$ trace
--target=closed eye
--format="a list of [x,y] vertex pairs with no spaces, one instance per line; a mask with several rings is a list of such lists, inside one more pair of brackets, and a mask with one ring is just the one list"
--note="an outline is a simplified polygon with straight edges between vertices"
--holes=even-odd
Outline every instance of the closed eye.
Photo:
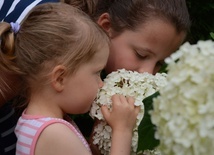
[[135,52],[136,56],[140,59],[145,59],[149,56],[141,54],[137,51],[135,49]]
[[101,75],[101,71],[103,70],[101,70],[97,72],[97,75],[100,76]]

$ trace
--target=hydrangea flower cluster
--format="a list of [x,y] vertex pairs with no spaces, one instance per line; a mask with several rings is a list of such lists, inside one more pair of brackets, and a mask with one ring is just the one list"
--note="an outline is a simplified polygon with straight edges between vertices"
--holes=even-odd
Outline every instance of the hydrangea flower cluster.
[[158,148],[161,152],[162,155],[199,155],[204,154],[211,155],[214,151],[214,112],[214,42],[210,40],[205,41],[200,41],[196,44],[192,45],[188,43],[183,44],[177,52],[173,54],[168,58],[166,60],[168,67],[167,85],[160,89],[160,94],[157,98],[153,99],[153,109],[150,113],[153,124],[157,126],[157,130],[155,135],[160,141]]
[[90,111],[91,118],[96,118],[102,121],[95,127],[94,132],[93,143],[98,146],[102,154],[106,155],[109,154],[110,149],[111,145],[111,134],[112,130],[110,126],[105,121],[101,111],[101,106],[105,104],[110,110],[112,102],[111,99],[112,95],[117,94],[121,94],[127,96],[131,96],[135,98],[135,105],[140,106],[141,109],[137,117],[136,125],[133,131],[132,146],[132,151],[136,153],[138,141],[138,131],[137,127],[138,127],[144,115],[144,106],[142,102],[144,98],[149,96],[159,90],[159,88],[166,85],[166,73],[158,73],[154,75],[147,73],[141,73],[129,71],[123,69],[110,73],[104,80],[104,85],[99,91]]
[[144,150],[144,152],[143,153],[139,152],[138,151],[137,155],[161,155],[160,151],[155,149],[153,150]]

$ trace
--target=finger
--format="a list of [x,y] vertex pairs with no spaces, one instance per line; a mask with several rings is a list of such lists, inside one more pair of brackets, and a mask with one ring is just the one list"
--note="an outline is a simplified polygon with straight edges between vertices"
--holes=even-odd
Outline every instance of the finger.
[[140,111],[141,109],[141,107],[140,106],[135,106],[135,111],[137,115]]
[[112,97],[112,102],[119,102],[120,100],[120,95],[118,94],[114,94]]
[[125,104],[129,103],[127,102],[127,98],[123,95],[119,95],[120,103]]
[[128,102],[129,103],[133,105],[134,105],[135,101],[134,97],[128,96],[126,97]]
[[[121,101],[121,96],[123,95],[117,94],[116,94],[112,96],[112,107],[114,110],[114,107],[121,106],[119,105],[124,102]],[[127,102],[127,101],[126,100],[126,102]]]
[[110,112],[107,106],[105,105],[104,104],[101,108],[101,111],[106,121],[107,119],[108,121],[108,119],[110,116]]
[[136,106],[135,104],[135,100],[134,97],[128,96],[127,95],[127,99],[128,103],[134,106],[135,112],[137,114],[140,112],[141,108],[140,106]]

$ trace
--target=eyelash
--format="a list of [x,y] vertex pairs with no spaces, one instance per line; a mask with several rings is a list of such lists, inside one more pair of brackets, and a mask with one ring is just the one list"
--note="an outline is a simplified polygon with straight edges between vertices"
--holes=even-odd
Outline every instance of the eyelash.
[[100,75],[101,73],[101,71],[99,71],[98,70],[97,75]]
[[98,74],[96,75],[101,76],[102,70],[101,70],[96,73]]
[[[136,56],[141,59],[145,59],[149,56],[145,55],[143,56],[138,53],[137,50],[135,50]],[[166,62],[162,62],[160,61],[158,62],[157,62],[156,66],[160,66],[161,67],[167,64],[164,63]]]
[[141,55],[135,50],[136,56],[141,59],[143,59],[147,58],[146,54],[145,56]]

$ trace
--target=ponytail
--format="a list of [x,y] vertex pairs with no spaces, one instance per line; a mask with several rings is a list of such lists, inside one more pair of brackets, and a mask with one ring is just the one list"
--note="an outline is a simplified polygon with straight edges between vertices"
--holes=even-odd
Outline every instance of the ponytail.
[[0,70],[6,72],[15,73],[13,74],[18,74],[21,72],[15,64],[15,35],[10,24],[5,22],[1,22],[0,25]]
[[22,84],[21,77],[20,75],[22,74],[21,72],[16,65],[15,58],[15,30],[14,32],[15,29],[11,27],[11,24],[5,22],[1,22],[0,25],[0,106],[5,103],[9,101],[11,99],[16,96],[20,89]]

